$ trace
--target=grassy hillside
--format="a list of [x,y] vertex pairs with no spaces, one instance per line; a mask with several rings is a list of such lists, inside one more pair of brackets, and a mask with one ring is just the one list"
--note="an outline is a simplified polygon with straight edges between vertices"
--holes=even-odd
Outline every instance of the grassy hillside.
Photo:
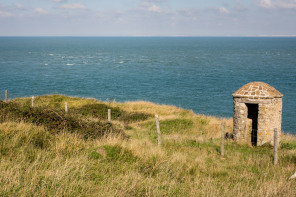
[[[0,102],[0,196],[296,196],[296,180],[287,180],[295,172],[296,156],[296,138],[288,135],[282,135],[279,157],[279,165],[273,167],[273,147],[266,145],[262,147],[252,147],[247,144],[237,144],[230,139],[226,140],[224,157],[220,157],[219,152],[220,125],[222,121],[226,122],[226,132],[232,132],[232,119],[223,119],[194,114],[193,112],[172,106],[160,105],[142,101],[122,103],[110,102],[106,103],[91,99],[76,98],[57,95],[35,97],[34,108],[31,108],[31,98],[25,98],[14,99],[8,103]],[[157,136],[154,115],[159,114],[162,134],[162,147],[157,146]],[[112,123],[107,122],[107,109],[112,109]],[[68,102],[69,110],[67,114],[63,111],[65,102]]]

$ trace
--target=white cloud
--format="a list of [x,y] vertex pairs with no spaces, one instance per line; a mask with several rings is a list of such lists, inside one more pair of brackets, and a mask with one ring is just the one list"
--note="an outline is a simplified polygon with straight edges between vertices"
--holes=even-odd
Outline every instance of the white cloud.
[[274,6],[271,2],[271,0],[260,0],[260,2],[258,2],[259,7],[266,8],[273,8]]
[[25,9],[25,6],[19,3],[16,3],[14,4],[16,8],[21,9]]
[[227,8],[223,7],[211,7],[207,8],[207,12],[208,10],[209,12],[214,14],[217,15],[217,14],[222,15],[226,15],[230,14],[230,12]]
[[169,13],[169,10],[168,9],[164,9],[157,5],[153,3],[147,2],[142,2],[140,6],[141,9],[146,11],[151,12],[163,14],[165,14]]
[[158,6],[154,4],[153,4],[149,6],[148,5],[147,10],[152,12],[156,12],[160,13],[161,12],[161,8]]
[[14,14],[10,12],[2,11],[0,11],[0,17],[10,17],[14,16]]
[[34,11],[39,14],[48,14],[48,11],[44,10],[46,9],[40,8],[35,8]]
[[195,9],[181,9],[183,10],[179,10],[178,13],[180,16],[191,19],[191,20],[196,21],[199,19],[199,11]]
[[86,9],[86,6],[82,4],[78,3],[73,3],[75,4],[64,4],[59,7],[59,8],[66,9]]
[[118,18],[115,22],[117,24],[121,24],[125,22],[126,21],[122,18]]
[[296,0],[285,0],[287,1],[283,0],[279,0],[276,4],[276,6],[283,8],[286,8],[291,9],[296,8]]
[[245,5],[239,1],[237,1],[234,6],[233,9],[237,11],[247,11],[249,8]]
[[257,5],[262,8],[271,9],[279,8],[290,9],[295,9],[296,7],[296,0],[259,0],[261,1],[257,1]]
[[66,2],[68,0],[52,0],[55,2]]
[[220,7],[219,10],[220,13],[223,14],[229,14],[230,13],[228,9],[224,7]]

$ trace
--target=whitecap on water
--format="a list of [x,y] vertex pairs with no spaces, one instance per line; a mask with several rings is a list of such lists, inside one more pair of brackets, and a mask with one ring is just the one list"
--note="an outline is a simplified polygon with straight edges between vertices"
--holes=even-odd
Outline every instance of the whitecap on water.
[[65,64],[68,66],[75,65],[73,64],[67,63],[69,64]]

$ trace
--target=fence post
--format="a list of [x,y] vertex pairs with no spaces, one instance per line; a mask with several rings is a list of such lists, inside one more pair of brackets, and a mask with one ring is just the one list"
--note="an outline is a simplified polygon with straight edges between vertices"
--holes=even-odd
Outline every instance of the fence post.
[[278,135],[277,128],[274,128],[274,165],[277,165],[278,163],[278,146],[279,144],[278,139]]
[[111,109],[108,109],[108,121],[111,122]]
[[7,104],[8,100],[8,92],[9,91],[5,90],[5,101]]
[[161,134],[160,130],[159,121],[158,115],[155,115],[156,123],[157,132],[158,136],[158,146],[162,145],[161,144]]
[[34,96],[32,96],[32,104],[31,105],[33,109],[34,106]]
[[65,113],[68,113],[68,104],[69,103],[65,102]]
[[224,156],[224,151],[225,153],[224,149],[224,145],[225,133],[225,122],[222,122],[221,125],[221,133],[220,148],[220,155],[223,156]]

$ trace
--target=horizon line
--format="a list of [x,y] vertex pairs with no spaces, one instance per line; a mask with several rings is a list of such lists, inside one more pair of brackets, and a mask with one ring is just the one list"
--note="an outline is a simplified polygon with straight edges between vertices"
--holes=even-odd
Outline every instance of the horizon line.
[[205,36],[207,35],[199,36],[173,35],[124,35],[126,36],[122,35],[0,35],[0,37],[103,37],[101,38],[106,37],[131,37],[129,38],[136,37],[160,37],[166,38],[164,37],[181,38],[190,38],[197,37],[195,38],[201,37],[199,38],[205,37],[220,38],[218,37],[225,38],[235,38],[235,37],[239,38],[243,38],[260,37],[264,38],[264,37],[268,38],[275,37],[281,38],[279,37],[287,37],[287,38],[291,37],[296,37],[296,35],[255,35],[233,36],[218,35],[216,36]]

